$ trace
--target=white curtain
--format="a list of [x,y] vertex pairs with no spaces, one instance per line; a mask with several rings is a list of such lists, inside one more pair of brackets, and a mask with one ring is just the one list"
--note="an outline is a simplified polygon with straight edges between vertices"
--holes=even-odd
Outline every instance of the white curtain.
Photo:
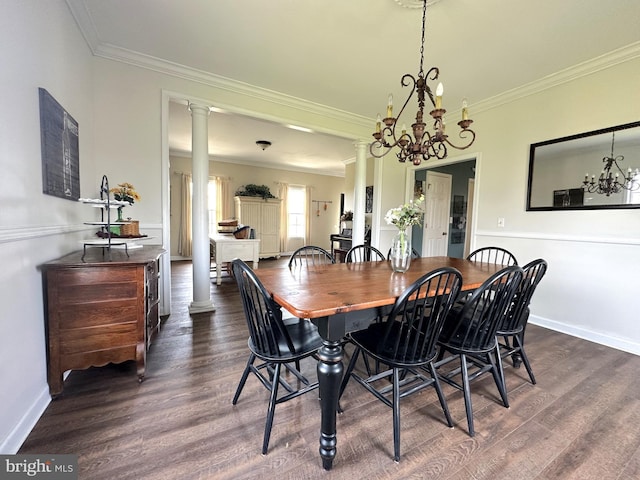
[[312,186],[306,186],[305,195],[306,193],[305,204],[305,244],[309,244],[311,240],[311,224],[312,214],[311,216],[312,210]]
[[280,235],[280,250],[283,252],[288,252],[288,194],[289,184],[285,183],[278,183],[278,196],[281,200],[281,219],[280,226],[281,224]]
[[185,257],[191,257],[192,253],[192,178],[191,174],[181,174],[181,200],[180,221],[178,245],[178,253]]
[[214,178],[216,185],[216,225],[219,221],[230,219],[233,211],[232,198],[230,186],[230,178],[226,177],[216,176]]

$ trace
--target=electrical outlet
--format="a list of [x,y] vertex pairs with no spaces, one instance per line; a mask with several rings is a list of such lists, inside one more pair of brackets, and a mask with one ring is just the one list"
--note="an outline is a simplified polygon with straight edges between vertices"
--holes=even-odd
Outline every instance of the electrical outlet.
[[498,217],[497,221],[497,225],[499,228],[503,228],[505,225],[505,219],[502,217]]

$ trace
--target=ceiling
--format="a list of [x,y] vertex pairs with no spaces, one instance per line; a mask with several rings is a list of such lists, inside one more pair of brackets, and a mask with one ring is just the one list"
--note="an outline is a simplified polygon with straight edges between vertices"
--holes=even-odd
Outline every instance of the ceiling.
[[[415,8],[415,0],[66,0],[94,54],[148,67],[162,65],[164,71],[172,70],[239,82],[372,120],[382,111],[391,92],[399,107],[409,93],[399,85],[403,73],[418,74],[422,8]],[[525,94],[533,84],[544,85],[627,58],[640,55],[640,2],[636,0],[432,0],[428,6],[424,71],[437,64],[445,89],[443,105],[451,111],[459,109],[462,98],[468,98],[471,114],[508,95]],[[345,162],[356,156],[352,140],[317,133],[298,132],[275,123],[235,114],[214,112],[210,124],[210,155],[239,163],[255,163],[341,175]],[[173,152],[190,152],[190,116],[184,104],[171,105],[169,145]],[[262,138],[274,144],[263,152],[254,143]]]

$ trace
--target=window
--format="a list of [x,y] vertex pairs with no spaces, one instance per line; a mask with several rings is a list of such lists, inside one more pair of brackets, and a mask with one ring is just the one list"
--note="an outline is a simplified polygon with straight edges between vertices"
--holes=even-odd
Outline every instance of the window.
[[296,238],[302,239],[304,244],[306,228],[306,206],[307,202],[306,195],[306,190],[305,186],[295,185],[289,185],[287,199],[287,219],[288,223],[287,228],[289,239]]

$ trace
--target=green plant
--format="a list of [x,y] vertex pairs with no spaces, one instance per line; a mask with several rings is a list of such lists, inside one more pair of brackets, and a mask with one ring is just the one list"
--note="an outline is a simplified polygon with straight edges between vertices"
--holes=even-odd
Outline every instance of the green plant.
[[271,195],[270,189],[265,185],[248,184],[239,188],[235,193],[236,196],[240,196],[261,197],[265,200],[269,198],[276,198],[272,193]]

